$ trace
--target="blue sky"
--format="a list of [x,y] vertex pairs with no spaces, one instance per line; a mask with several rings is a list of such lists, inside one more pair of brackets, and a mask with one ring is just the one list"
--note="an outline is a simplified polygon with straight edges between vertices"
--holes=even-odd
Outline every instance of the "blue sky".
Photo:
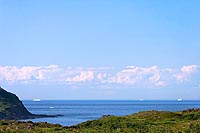
[[200,45],[200,18],[199,16],[200,10],[198,6],[200,3],[198,0],[185,1],[179,0],[169,0],[165,1],[155,0],[150,1],[146,0],[129,0],[121,1],[103,0],[99,1],[61,0],[57,1],[53,0],[9,0],[0,0],[0,48],[1,52],[0,61],[0,84],[8,90],[16,93],[22,99],[30,99],[34,98],[49,99],[151,99],[175,99],[179,98],[188,99],[200,99],[200,72],[200,51],[199,53]]

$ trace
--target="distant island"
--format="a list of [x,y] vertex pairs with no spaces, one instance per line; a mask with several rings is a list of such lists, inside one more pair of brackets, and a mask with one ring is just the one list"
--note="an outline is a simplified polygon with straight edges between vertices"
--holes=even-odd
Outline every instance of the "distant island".
[[59,115],[43,115],[33,114],[28,111],[24,106],[23,104],[15,94],[8,92],[1,87],[0,88],[0,119],[7,120],[12,120],[29,119],[39,118],[48,117],[52,117],[61,116]]

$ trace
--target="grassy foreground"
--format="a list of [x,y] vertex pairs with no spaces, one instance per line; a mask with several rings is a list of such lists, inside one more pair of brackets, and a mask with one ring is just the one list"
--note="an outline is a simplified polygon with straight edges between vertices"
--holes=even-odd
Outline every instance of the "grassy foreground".
[[128,133],[196,133],[200,132],[200,109],[190,109],[178,112],[156,111],[147,111],[141,112],[127,116],[105,116],[97,120],[87,121],[77,125],[69,127],[64,127],[60,125],[56,124],[51,124],[44,122],[39,123],[27,122],[10,121],[6,120],[0,120],[0,132],[38,132],[36,133],[43,132],[56,132],[61,133],[65,132],[69,133],[73,132],[82,133],[94,133],[98,132],[107,133],[119,133],[123,132]]

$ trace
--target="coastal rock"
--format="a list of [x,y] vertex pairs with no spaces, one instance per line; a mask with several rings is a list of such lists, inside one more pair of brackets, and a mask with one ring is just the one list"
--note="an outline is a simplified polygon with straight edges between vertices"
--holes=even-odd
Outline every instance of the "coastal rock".
[[26,119],[30,119],[46,117],[52,117],[61,116],[59,115],[36,115],[31,113],[25,108],[23,104],[15,94],[8,92],[1,87],[0,88],[0,119],[9,120],[13,120]]

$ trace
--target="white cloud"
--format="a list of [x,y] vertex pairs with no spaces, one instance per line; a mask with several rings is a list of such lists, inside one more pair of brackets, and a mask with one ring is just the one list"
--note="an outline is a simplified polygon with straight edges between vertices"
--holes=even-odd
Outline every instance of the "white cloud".
[[96,80],[97,82],[106,83],[109,76],[107,73],[98,73],[96,77]]
[[[59,66],[54,65],[50,65],[50,66],[37,67],[29,66],[25,66],[21,68],[19,68],[15,66],[10,66],[0,67],[0,79],[1,81],[12,82],[24,81],[35,80],[47,80],[49,79],[54,80],[52,79],[57,80],[59,76],[59,80],[60,78],[60,74],[62,70]],[[56,78],[53,77],[56,76]]]
[[155,74],[149,78],[150,81],[155,82],[159,81],[160,79],[160,75],[161,74],[157,73]]
[[168,85],[163,81],[159,81],[155,83],[155,86],[158,87],[163,87]]
[[80,74],[76,75],[75,77],[71,77],[67,78],[67,80],[65,81],[70,82],[79,82],[92,81],[94,78],[94,72],[92,71],[81,71]]
[[198,72],[199,66],[195,65],[192,65],[188,66],[183,66],[179,72],[180,73],[174,74],[174,78],[175,77],[177,81],[182,82],[190,80],[191,76],[196,73]]
[[199,67],[200,66],[195,65],[192,65],[188,66],[184,66],[181,68],[181,72],[186,73],[192,73],[196,72]]
[[56,65],[52,65],[48,66],[26,66],[22,67],[10,66],[0,66],[0,84],[2,82],[11,84],[16,83],[45,83],[50,84],[48,83],[59,84],[71,84],[75,85],[80,83],[84,83],[89,86],[95,85],[110,86],[116,86],[121,87],[119,86],[125,87],[140,88],[144,87],[149,88],[157,87],[158,88],[176,84],[178,80],[179,85],[181,83],[186,83],[190,81],[199,70],[199,66],[195,65],[185,66],[179,69],[169,69],[171,68],[163,69],[159,69],[157,66],[145,67],[128,66],[123,69],[119,71],[115,71],[114,69],[108,68],[83,68],[79,67],[77,68],[67,67],[63,68]]
[[133,66],[130,66],[126,67],[123,71],[122,69],[119,73],[118,71],[115,76],[113,76],[111,81],[115,83],[132,84],[137,84],[144,81],[148,80],[148,77],[152,75],[158,71],[157,66],[153,66],[148,68],[138,67]]

